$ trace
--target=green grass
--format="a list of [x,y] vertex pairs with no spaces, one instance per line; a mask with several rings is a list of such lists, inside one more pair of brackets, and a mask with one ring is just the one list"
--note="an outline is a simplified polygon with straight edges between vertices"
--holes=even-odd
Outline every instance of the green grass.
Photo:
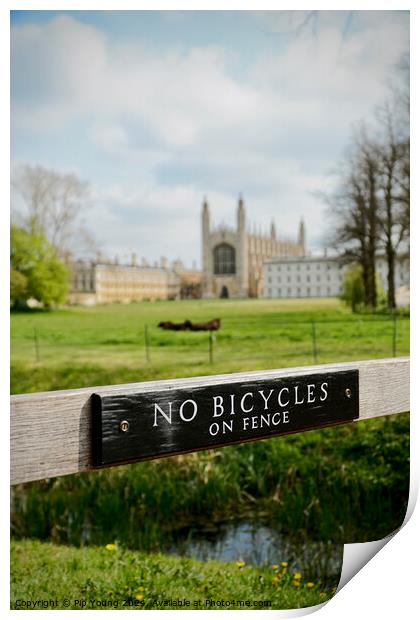
[[[22,485],[14,488],[12,499],[12,533],[18,540],[12,542],[12,600],[50,598],[135,599],[136,587],[144,587],[144,608],[152,608],[154,599],[185,597],[271,600],[273,610],[312,605],[320,601],[320,583],[315,589],[296,588],[288,576],[274,587],[269,569],[195,561],[158,555],[182,528],[197,529],[203,524],[243,518],[262,520],[290,536],[310,541],[357,542],[381,538],[398,527],[404,518],[408,495],[409,473],[409,414],[382,418],[290,436]],[[389,316],[376,314],[353,315],[336,299],[309,300],[210,300],[144,303],[11,314],[11,389],[18,393],[313,364],[312,320],[316,321],[318,363],[387,357],[392,355],[393,323]],[[218,317],[223,321],[213,346],[214,364],[209,362],[209,334],[164,332],[155,327],[159,321],[207,320]],[[397,355],[409,354],[409,319],[399,315],[397,325]],[[144,325],[150,327],[150,363],[145,358]],[[118,552],[106,552],[104,545],[118,540]],[[37,361],[33,330],[37,331],[39,357]]]
[[[392,356],[393,321],[382,315],[353,315],[337,299],[285,300],[261,300],[208,300],[165,302],[148,302],[125,305],[114,305],[85,308],[80,307],[52,312],[31,312],[13,313],[11,319],[11,393],[82,387],[116,383],[305,365],[314,363],[311,320],[316,320],[317,362],[322,363]],[[213,364],[209,360],[209,337],[207,332],[172,332],[160,330],[157,325],[160,320],[182,321],[188,318],[194,322],[217,317],[222,318],[222,326],[213,343]],[[409,322],[406,317],[399,317],[397,325],[397,355],[404,355],[409,353]],[[144,325],[148,325],[150,340],[150,362],[146,360]],[[33,330],[37,332],[39,361],[37,359]]]
[[[114,551],[95,547],[78,549],[33,541],[12,542],[11,609],[22,609],[21,601],[57,601],[56,609],[81,609],[81,600],[86,602],[85,609],[186,609],[171,601],[190,600],[189,609],[284,609],[314,606],[334,595],[332,590],[322,591],[316,583],[310,588],[305,575],[295,581],[292,574],[286,569],[281,574],[281,569],[259,568],[215,561],[201,562],[188,559],[130,551],[119,547]],[[206,601],[235,601],[236,603],[223,607],[209,607]],[[250,601],[249,606],[238,601]],[[69,605],[63,604],[65,599],[69,601]]]

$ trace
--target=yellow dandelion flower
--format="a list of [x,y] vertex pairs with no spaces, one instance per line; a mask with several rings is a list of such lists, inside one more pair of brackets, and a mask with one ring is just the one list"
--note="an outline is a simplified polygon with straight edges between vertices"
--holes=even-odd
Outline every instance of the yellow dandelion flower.
[[316,585],[312,582],[307,582],[306,587],[311,589],[312,588],[316,587],[314,586]]
[[277,571],[279,569],[279,565],[275,564],[273,565],[271,566],[273,567],[271,567],[273,571]]
[[294,579],[293,584],[295,587],[300,587],[301,583],[299,580],[295,580]]
[[108,544],[105,546],[106,550],[111,551],[115,551],[117,549],[117,545],[115,544]]
[[245,566],[245,562],[241,560],[239,561],[237,561],[236,564],[237,568],[239,568],[239,569],[244,567]]
[[139,586],[137,589],[137,591],[142,592],[146,591],[144,590],[146,589],[142,586]]
[[285,568],[288,566],[288,562],[282,562],[281,565],[284,569]]
[[321,592],[319,596],[321,597],[319,598],[324,598],[326,597],[326,593],[325,592]]
[[303,577],[302,576],[300,572],[295,572],[297,573],[294,573],[293,577],[295,580],[299,580]]
[[279,582],[279,578],[276,576],[272,578],[272,583],[273,585],[277,585]]
[[144,600],[144,595],[142,594],[138,594],[135,596],[136,600],[140,601]]

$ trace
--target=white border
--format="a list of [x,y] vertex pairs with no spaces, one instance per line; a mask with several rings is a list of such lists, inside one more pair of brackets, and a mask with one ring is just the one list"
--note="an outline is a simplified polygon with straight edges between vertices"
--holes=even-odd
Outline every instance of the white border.
[[[9,406],[8,372],[9,362],[9,295],[7,278],[8,270],[8,243],[9,217],[8,213],[10,168],[9,117],[9,10],[49,9],[53,10],[100,9],[147,9],[151,10],[180,9],[201,9],[262,10],[267,9],[372,10],[411,9],[412,110],[418,110],[418,60],[420,56],[418,46],[418,10],[413,3],[363,1],[354,1],[350,4],[321,1],[317,3],[297,1],[292,3],[269,1],[244,0],[235,2],[222,0],[201,1],[199,6],[193,2],[162,0],[151,1],[99,0],[76,1],[48,0],[37,2],[29,0],[3,0],[0,10],[1,83],[2,87],[0,115],[1,131],[1,148],[2,198],[0,210],[0,254],[2,268],[0,340],[4,345],[2,356],[1,409],[4,420]],[[403,529],[330,601],[316,615],[321,619],[354,620],[355,614],[368,618],[377,617],[383,620],[394,620],[397,616],[409,620],[417,616],[419,607],[418,577],[418,556],[420,533],[420,518],[418,508]],[[9,608],[9,516],[2,511],[1,548],[4,554],[0,584],[0,607],[6,617],[13,613]],[[418,440],[419,436],[418,411],[419,399],[413,388],[412,397],[412,488],[417,488],[419,476]],[[9,493],[9,469],[8,434],[4,426],[0,437],[4,443],[1,452],[2,489],[6,498]],[[414,242],[412,250],[411,270],[412,274],[411,296],[414,318],[418,315],[418,303],[415,277],[419,267],[419,252]],[[417,240],[418,222],[418,209],[412,209],[412,237]],[[412,321],[412,347],[415,355],[414,343],[418,341],[417,321]],[[416,177],[411,183],[414,194],[413,204],[417,205],[419,196]],[[417,355],[412,359],[413,377],[420,376]],[[296,612],[272,611],[267,613],[281,617],[296,616]],[[412,116],[412,135],[417,138],[418,120]],[[413,143],[414,166],[418,161],[417,144]],[[48,617],[57,614],[64,613],[47,611]],[[162,612],[142,611],[148,615]],[[260,616],[259,612],[246,612],[252,614]],[[409,499],[414,503],[415,495]]]

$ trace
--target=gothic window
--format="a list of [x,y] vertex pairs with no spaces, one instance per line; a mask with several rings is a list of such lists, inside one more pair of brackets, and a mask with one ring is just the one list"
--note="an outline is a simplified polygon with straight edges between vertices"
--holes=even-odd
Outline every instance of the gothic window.
[[231,274],[235,274],[235,251],[233,247],[226,243],[222,243],[214,248],[214,271],[215,275]]

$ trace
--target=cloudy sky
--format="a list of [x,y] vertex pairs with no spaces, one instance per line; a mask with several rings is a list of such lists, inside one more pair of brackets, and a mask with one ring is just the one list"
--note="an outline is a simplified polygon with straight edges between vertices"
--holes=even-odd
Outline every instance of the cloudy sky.
[[21,11],[12,13],[11,48],[11,120],[12,164],[38,164],[63,172],[73,172],[90,184],[90,196],[81,216],[105,254],[125,256],[133,251],[153,261],[164,255],[200,265],[200,213],[203,196],[208,196],[213,222],[233,223],[239,191],[244,197],[249,221],[267,227],[273,217],[282,236],[296,237],[300,216],[305,219],[311,249],[321,248],[325,231],[324,205],[314,196],[333,184],[332,172],[348,143],[354,124],[373,115],[376,106],[385,99],[392,72],[409,45],[409,13],[389,11],[318,12],[311,16],[304,12],[141,12],[73,12]]

